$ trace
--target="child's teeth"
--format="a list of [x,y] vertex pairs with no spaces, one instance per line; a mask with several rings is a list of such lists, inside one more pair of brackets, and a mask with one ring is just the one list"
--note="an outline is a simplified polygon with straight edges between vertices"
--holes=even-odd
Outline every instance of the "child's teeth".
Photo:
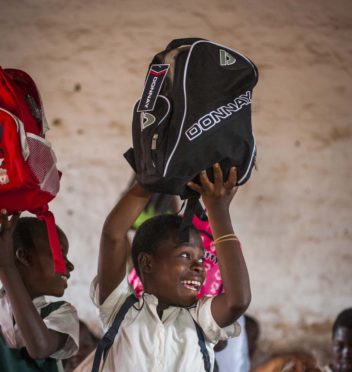
[[201,283],[199,281],[189,280],[185,280],[181,282],[186,285],[191,285],[197,287],[195,288],[199,288],[201,285]]

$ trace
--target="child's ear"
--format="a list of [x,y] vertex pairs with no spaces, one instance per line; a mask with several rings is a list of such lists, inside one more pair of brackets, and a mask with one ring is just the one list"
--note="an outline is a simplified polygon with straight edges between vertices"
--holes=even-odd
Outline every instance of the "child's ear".
[[152,270],[152,258],[150,254],[143,252],[141,252],[138,256],[138,263],[140,272],[143,273],[149,274]]
[[22,248],[18,248],[16,251],[16,257],[18,261],[22,264],[27,267],[31,266],[32,262],[29,252],[26,249]]

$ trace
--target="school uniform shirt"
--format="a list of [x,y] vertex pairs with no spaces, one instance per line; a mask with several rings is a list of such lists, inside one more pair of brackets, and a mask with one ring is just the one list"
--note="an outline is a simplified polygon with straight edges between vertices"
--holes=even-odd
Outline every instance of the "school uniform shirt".
[[[198,338],[194,322],[195,321],[199,324],[203,331],[211,363],[212,369],[214,365],[214,354],[213,347],[219,340],[223,340],[240,335],[240,326],[237,322],[225,328],[220,328],[215,321],[211,313],[211,304],[213,297],[204,297],[196,303],[195,307],[189,309],[171,306],[164,310],[161,320],[157,313],[158,299],[153,295],[146,293],[128,311],[121,325],[118,333],[102,367],[100,371],[109,372],[117,371],[122,372],[138,371],[143,372],[189,372],[205,372],[204,363],[198,342]],[[91,285],[90,295],[94,303],[98,307],[101,320],[106,330],[110,327],[118,311],[132,291],[127,282],[127,277],[120,283],[103,303],[99,305],[99,287],[95,278]]]
[[[47,316],[43,320],[48,329],[69,335],[68,336],[66,343],[61,349],[50,355],[50,357],[58,360],[68,358],[78,351],[79,339],[79,321],[76,309],[71,304],[64,302],[59,308],[53,311]],[[20,331],[16,323],[15,323],[11,306],[4,289],[0,289],[0,335],[3,339],[8,347],[14,349],[19,349],[25,347],[25,344]],[[33,299],[33,303],[39,314],[41,310],[51,302],[47,302],[45,296],[41,296]],[[61,362],[58,364],[59,370],[62,369]]]

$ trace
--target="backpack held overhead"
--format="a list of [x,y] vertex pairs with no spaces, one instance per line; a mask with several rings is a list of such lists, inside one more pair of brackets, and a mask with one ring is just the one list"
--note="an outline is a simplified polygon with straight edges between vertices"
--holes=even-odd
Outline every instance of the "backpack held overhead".
[[251,111],[252,91],[258,80],[257,68],[248,58],[229,48],[208,40],[194,38],[173,40],[165,50],[155,55],[149,67],[142,95],[134,107],[132,129],[133,147],[125,153],[125,157],[135,171],[138,182],[149,191],[179,195],[183,198],[188,198],[195,193],[185,185],[191,180],[195,180],[200,171],[206,169],[211,177],[211,168],[214,163],[219,162],[226,177],[231,166],[237,166],[238,185],[242,185],[249,179],[256,155],[256,148],[251,123]]
[[4,69],[0,68],[0,209],[5,209],[9,214],[27,210],[46,222],[49,240],[53,255],[55,272],[66,273],[66,266],[62,254],[53,214],[48,209],[48,203],[55,197],[59,190],[59,183],[61,174],[56,167],[56,159],[50,144],[45,138],[45,133],[48,128],[38,90],[34,82],[28,74],[23,71],[15,69]]

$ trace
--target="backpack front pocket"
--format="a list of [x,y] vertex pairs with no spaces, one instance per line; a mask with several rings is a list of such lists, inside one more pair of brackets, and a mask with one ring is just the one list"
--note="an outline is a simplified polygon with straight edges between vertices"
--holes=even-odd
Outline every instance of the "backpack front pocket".
[[165,151],[163,149],[166,144],[165,137],[166,132],[168,129],[171,106],[169,100],[160,94],[157,99],[154,110],[149,112],[135,112],[133,120],[134,140],[133,146],[135,151],[136,164],[137,170],[142,171],[140,173],[147,176],[154,175],[161,175],[163,171]]

